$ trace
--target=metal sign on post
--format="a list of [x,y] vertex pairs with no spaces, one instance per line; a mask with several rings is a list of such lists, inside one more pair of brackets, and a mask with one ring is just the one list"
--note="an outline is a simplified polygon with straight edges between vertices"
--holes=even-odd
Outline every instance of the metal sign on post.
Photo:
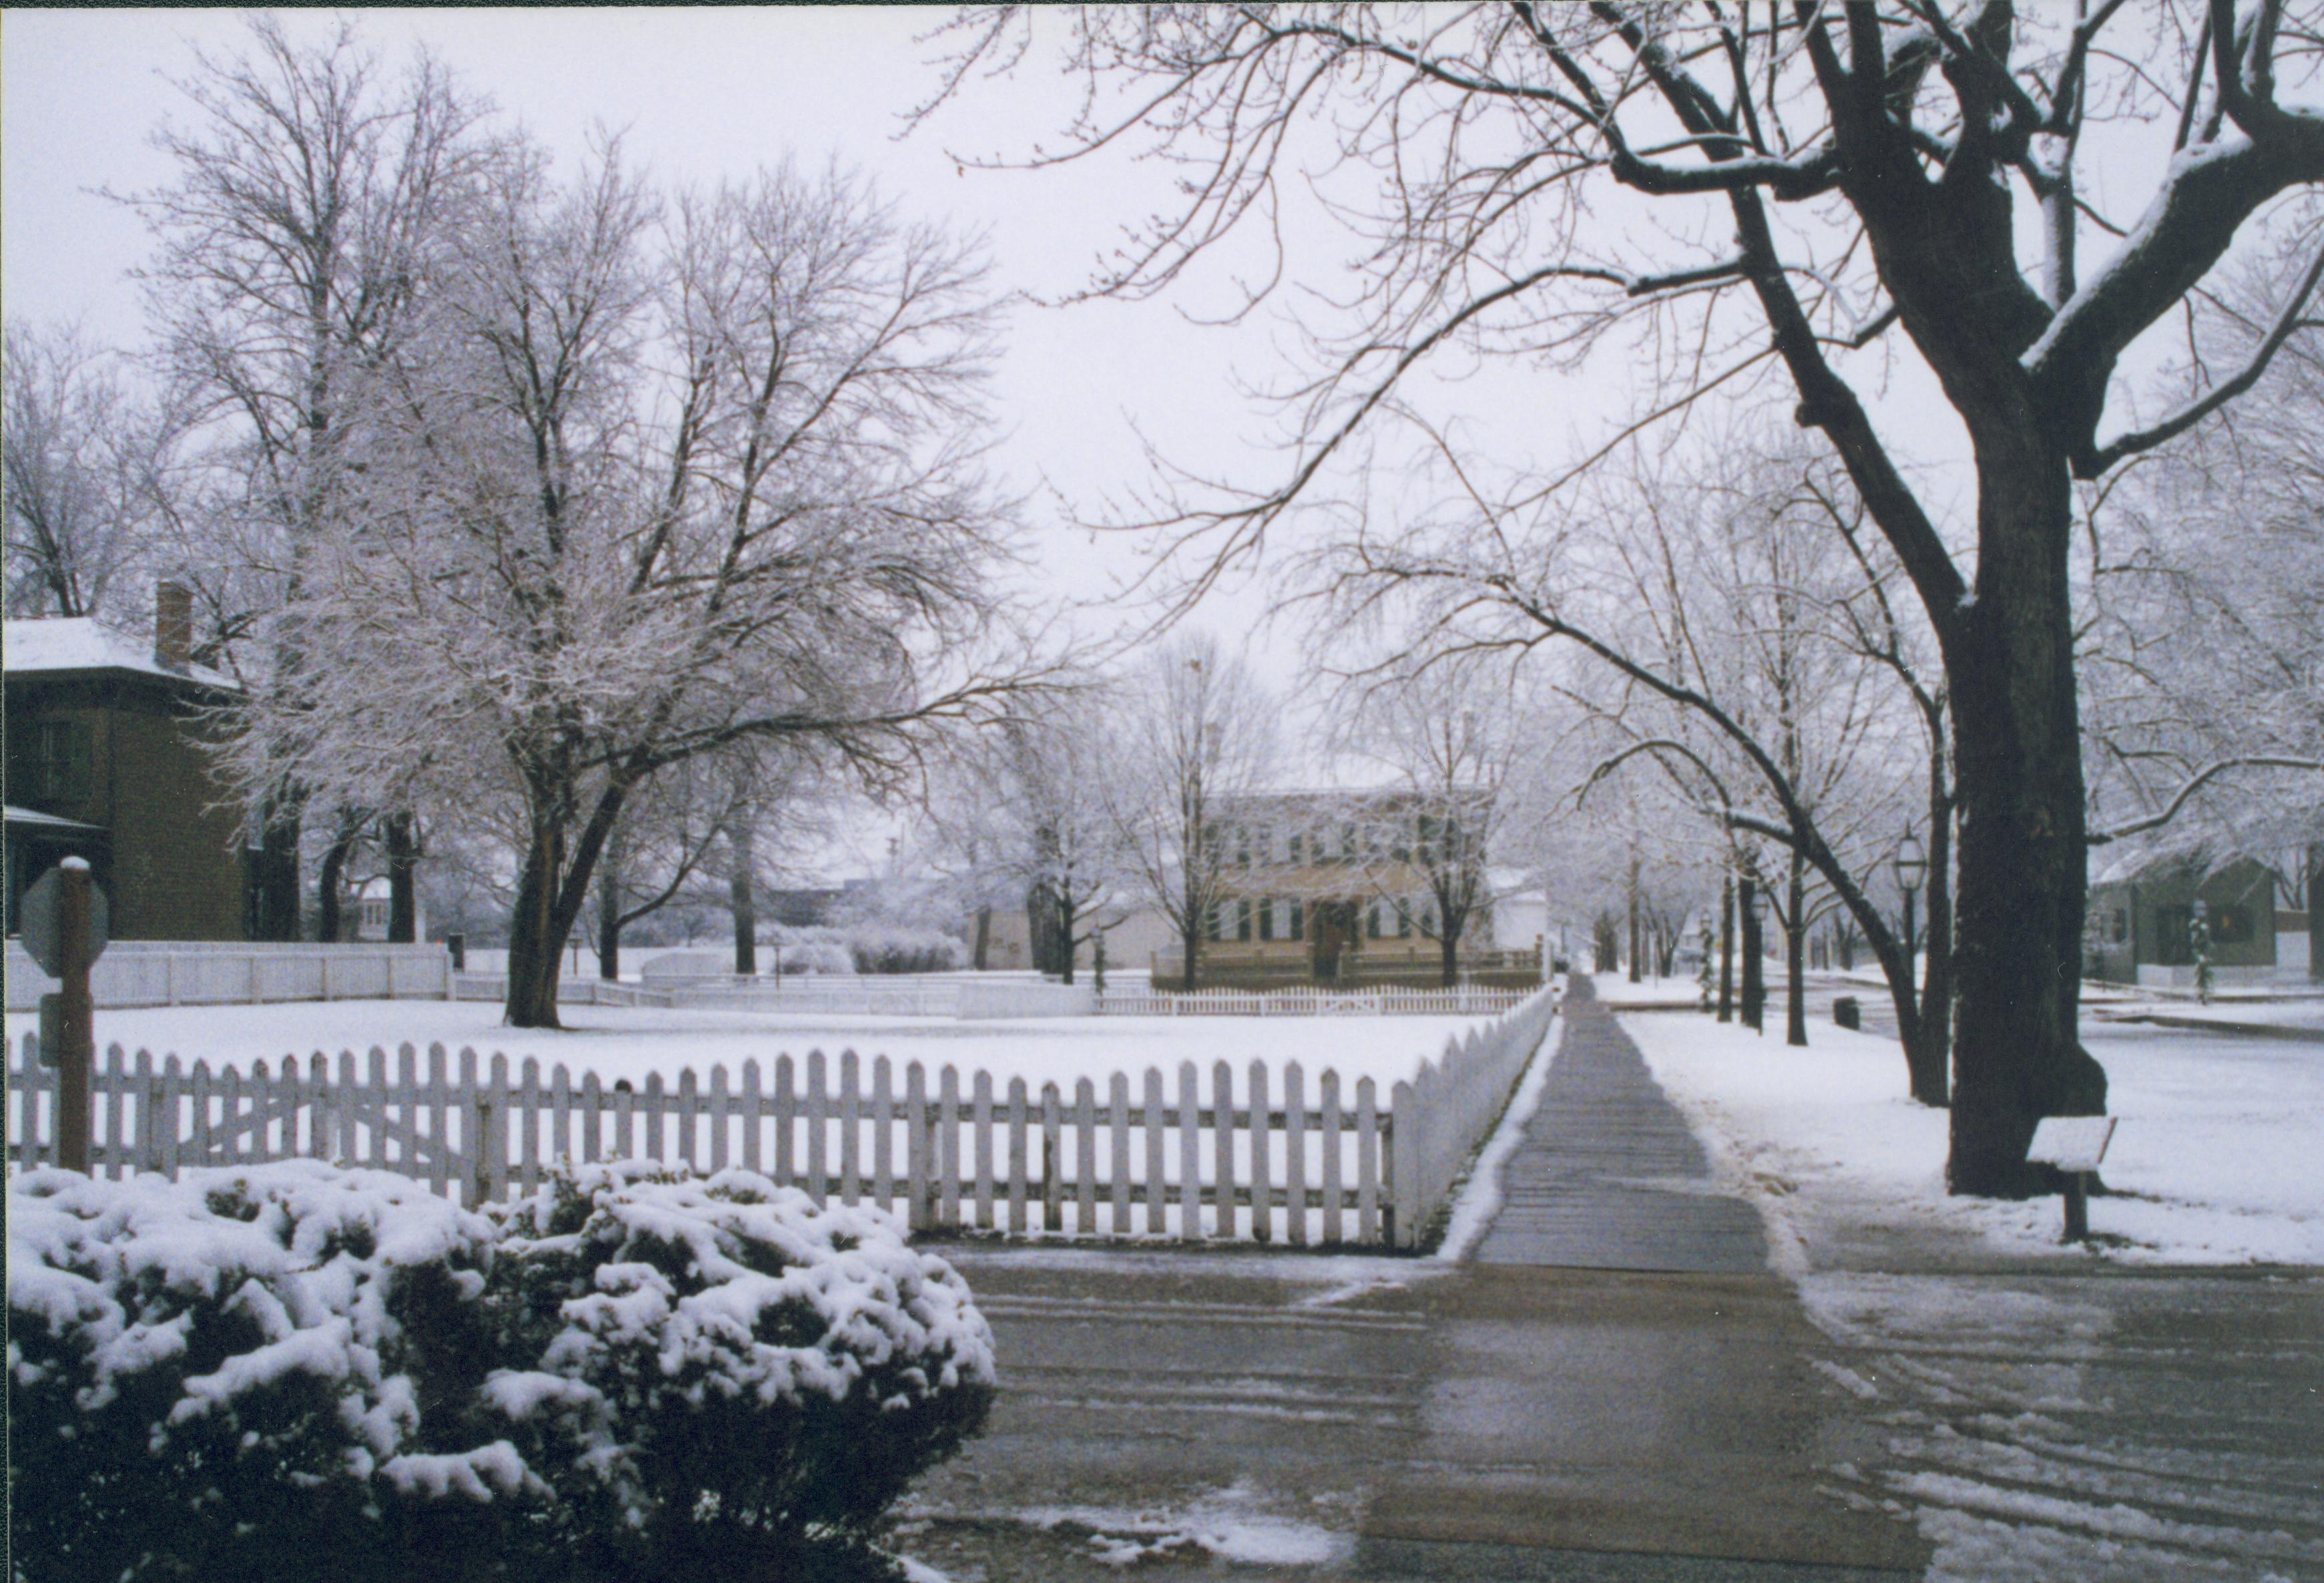
[[68,1169],[88,1172],[91,1136],[90,1093],[94,1051],[93,1007],[89,980],[90,966],[106,946],[108,910],[103,892],[93,882],[87,860],[69,856],[27,890],[21,915],[23,943],[38,964],[60,980],[60,989],[42,1006],[41,1043],[44,1062],[59,1067],[55,1139],[58,1163]]
[[[66,870],[62,865],[44,874],[26,890],[20,903],[21,943],[34,961],[50,977],[62,977],[58,906]],[[88,959],[92,963],[103,954],[109,941],[109,905],[104,890],[92,881],[88,882]],[[79,863],[81,872],[87,873],[86,860],[66,859],[66,864]]]
[[2039,1121],[2028,1149],[2028,1163],[2051,1165],[2064,1174],[2064,1240],[2071,1244],[2088,1239],[2088,1195],[2089,1177],[2098,1170],[2116,1128],[2117,1117],[2048,1117]]

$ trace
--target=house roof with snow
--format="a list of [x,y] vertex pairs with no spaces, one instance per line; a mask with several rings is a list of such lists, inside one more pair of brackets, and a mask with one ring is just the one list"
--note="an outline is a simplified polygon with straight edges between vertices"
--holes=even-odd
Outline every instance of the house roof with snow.
[[0,666],[8,675],[121,672],[223,691],[240,691],[237,682],[210,667],[189,664],[177,669],[164,665],[156,658],[151,643],[108,627],[93,618],[49,618],[9,619],[0,630]]

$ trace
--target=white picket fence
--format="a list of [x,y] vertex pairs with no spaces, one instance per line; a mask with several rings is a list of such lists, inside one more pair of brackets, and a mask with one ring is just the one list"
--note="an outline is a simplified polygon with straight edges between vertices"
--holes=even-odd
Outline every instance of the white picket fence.
[[[1452,1044],[1382,1109],[1373,1079],[1344,1086],[1337,1073],[1286,1063],[1277,1078],[1265,1061],[1251,1062],[1238,1095],[1231,1064],[1215,1062],[1205,1086],[1194,1063],[1147,1070],[1135,1094],[1128,1073],[1075,1082],[1073,1092],[946,1065],[931,1079],[922,1064],[821,1052],[728,1068],[608,1084],[596,1073],[436,1046],[260,1062],[247,1073],[109,1047],[92,1072],[92,1167],[102,1175],[305,1156],[405,1173],[471,1204],[535,1187],[550,1163],[646,1157],[708,1172],[737,1164],[798,1186],[820,1201],[882,1205],[921,1231],[981,1230],[1024,1236],[1416,1247],[1546,1028],[1555,1003],[1546,993],[1515,1015]],[[8,1157],[14,1164],[52,1163],[57,1074],[38,1063],[36,1036],[27,1035],[9,1060]]]
[[1345,991],[1310,987],[1259,991],[1216,989],[1189,992],[1160,990],[1108,991],[1099,998],[1098,1014],[1111,1016],[1170,1017],[1191,1016],[1286,1017],[1411,1015],[1498,1015],[1512,1009],[1540,991],[1463,986],[1427,989],[1395,987]]
[[1391,1112],[1400,1118],[1391,1164],[1398,1247],[1414,1247],[1429,1235],[1476,1154],[1499,1121],[1557,1009],[1559,991],[1542,990],[1508,1017],[1449,1044],[1441,1060],[1425,1061],[1413,1080],[1393,1086]]
[[[453,978],[447,955],[442,944],[318,944],[125,941],[113,943],[91,968],[91,997],[99,1009],[369,999],[453,999]],[[36,1009],[41,996],[58,988],[13,938],[6,944],[6,1009]]]
[[[559,1003],[743,1011],[783,1015],[910,1016],[982,1020],[1095,1015],[1098,1002],[1092,988],[1011,978],[987,981],[958,978],[748,978],[723,975],[642,985],[583,977],[560,979]],[[506,997],[505,975],[461,974],[456,980],[456,998],[466,1000],[499,1000]]]

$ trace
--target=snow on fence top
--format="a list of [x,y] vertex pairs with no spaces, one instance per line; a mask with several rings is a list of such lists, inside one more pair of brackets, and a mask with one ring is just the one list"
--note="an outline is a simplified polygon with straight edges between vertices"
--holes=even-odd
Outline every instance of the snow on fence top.
[[[1062,1088],[945,1065],[932,1076],[921,1063],[822,1052],[696,1072],[607,1083],[595,1073],[436,1045],[285,1059],[243,1073],[111,1046],[92,1076],[93,1172],[104,1175],[306,1156],[402,1173],[470,1204],[535,1189],[549,1164],[645,1158],[714,1172],[735,1164],[804,1190],[817,1203],[870,1204],[902,1213],[914,1230],[1059,1237],[1419,1246],[1545,1033],[1556,1002],[1545,990],[1493,1024],[1452,1042],[1383,1105],[1372,1078],[1344,1086],[1337,1072],[1253,1060],[1240,1083],[1230,1062],[1159,1069]],[[13,1165],[54,1162],[56,1081],[28,1034],[9,1061],[8,1156]]]

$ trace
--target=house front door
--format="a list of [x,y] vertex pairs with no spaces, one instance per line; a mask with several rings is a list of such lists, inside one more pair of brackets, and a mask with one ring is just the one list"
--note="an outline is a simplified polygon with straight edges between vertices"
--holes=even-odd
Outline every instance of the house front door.
[[1357,908],[1353,903],[1322,901],[1313,906],[1311,963],[1314,980],[1320,984],[1338,983],[1351,965],[1345,959],[1355,949]]

